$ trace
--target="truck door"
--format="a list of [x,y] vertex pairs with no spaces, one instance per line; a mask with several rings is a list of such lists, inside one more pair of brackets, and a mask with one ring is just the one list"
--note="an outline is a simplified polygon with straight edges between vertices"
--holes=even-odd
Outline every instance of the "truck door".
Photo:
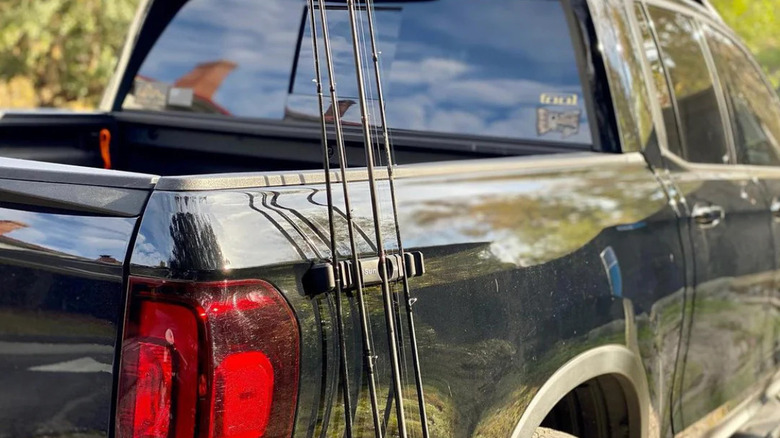
[[[123,274],[127,252],[138,220],[154,181],[152,176],[4,158],[0,158],[0,436],[19,437],[44,435],[63,436],[78,434],[107,436],[110,429],[117,339],[124,306]],[[0,120],[0,148],[8,145],[2,141],[19,131]],[[51,144],[30,142],[42,150],[55,151]]]
[[780,173],[780,106],[776,95],[768,85],[759,69],[743,47],[724,33],[709,27],[704,32],[727,101],[738,164],[749,166],[750,172],[759,180],[764,189],[765,196],[761,203],[767,222],[771,225],[775,250],[775,265],[774,286],[766,298],[767,321],[764,326],[764,343],[761,349],[763,373],[769,375],[774,369],[778,343],[777,322],[780,317],[776,303],[780,295],[780,277],[777,269],[780,264]]
[[694,291],[686,299],[687,323],[684,327],[684,348],[677,361],[676,402],[681,409],[674,409],[674,431],[678,432],[710,416],[721,415],[723,405],[739,399],[758,379],[761,357],[760,349],[766,313],[762,301],[773,285],[774,251],[760,186],[750,172],[733,164],[734,156],[718,87],[709,68],[698,24],[681,9],[677,12],[649,5],[640,20],[650,20],[651,26],[644,25],[646,55],[654,70],[662,72],[663,82],[656,85],[668,138],[668,149],[665,157],[670,177],[680,192],[683,207],[681,220],[688,221],[694,273]]

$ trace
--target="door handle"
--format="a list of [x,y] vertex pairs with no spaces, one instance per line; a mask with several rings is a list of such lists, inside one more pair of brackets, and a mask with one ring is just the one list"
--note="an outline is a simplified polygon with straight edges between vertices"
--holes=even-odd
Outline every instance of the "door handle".
[[771,202],[770,207],[770,211],[772,215],[775,220],[780,221],[780,200],[778,197],[774,197]]
[[[725,214],[724,210],[722,207],[715,205],[697,204],[693,206],[692,216],[695,222],[702,227],[709,228],[716,226],[723,221]],[[778,207],[780,210],[780,203],[778,203]]]

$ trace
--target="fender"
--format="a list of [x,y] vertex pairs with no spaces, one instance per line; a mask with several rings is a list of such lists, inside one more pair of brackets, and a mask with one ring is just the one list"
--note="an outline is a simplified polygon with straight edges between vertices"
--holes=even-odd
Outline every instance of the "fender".
[[[602,375],[612,375],[618,378],[628,402],[629,424],[631,424],[631,437],[646,438],[649,421],[650,402],[646,376],[640,360],[636,354],[623,345],[605,345],[582,353],[569,361],[553,374],[539,390],[532,400],[512,433],[511,438],[521,438],[530,437],[559,400],[582,383]],[[641,427],[634,427],[637,423]]]

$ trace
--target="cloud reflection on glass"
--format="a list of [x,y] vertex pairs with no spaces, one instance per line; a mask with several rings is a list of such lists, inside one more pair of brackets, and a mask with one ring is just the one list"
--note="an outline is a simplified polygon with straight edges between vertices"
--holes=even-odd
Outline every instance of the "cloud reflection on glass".
[[[439,0],[379,4],[375,13],[378,47],[386,95],[389,127],[398,129],[516,139],[536,139],[579,144],[591,144],[589,124],[572,42],[563,10],[559,2],[503,0],[489,3],[475,3],[462,0]],[[171,23],[142,66],[138,80],[194,88],[196,102],[189,107],[180,105],[154,106],[140,98],[138,90],[125,101],[125,108],[197,111],[280,120],[316,122],[319,116],[315,88],[310,25],[303,0],[269,0],[264,2],[197,0],[189,2]],[[350,33],[345,6],[342,2],[328,2],[327,9],[339,98],[345,100],[338,105],[347,124],[360,122],[360,106],[348,103],[357,97]],[[365,14],[360,14],[360,40],[365,47],[364,59],[369,100],[375,97]],[[539,107],[574,119],[574,127],[545,129],[551,121],[540,119]],[[564,100],[549,102],[544,96],[554,96]]]

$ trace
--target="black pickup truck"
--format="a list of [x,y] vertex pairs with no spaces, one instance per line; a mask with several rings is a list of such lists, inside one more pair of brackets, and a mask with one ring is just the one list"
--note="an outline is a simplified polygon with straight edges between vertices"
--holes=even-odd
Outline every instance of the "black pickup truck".
[[[84,114],[48,112],[4,113],[0,122],[0,437],[231,438],[278,437],[587,437],[728,436],[747,427],[757,411],[776,397],[780,338],[780,103],[750,55],[707,3],[684,0],[378,0],[356,4],[342,0],[148,0],[142,3],[99,112]],[[392,164],[379,150],[368,165],[365,154],[380,145],[383,129],[392,141]],[[372,60],[370,40],[375,40],[380,68],[352,59]],[[368,125],[365,115],[381,109],[387,121]],[[318,103],[318,85],[339,90]],[[370,81],[381,70],[384,89]]]

